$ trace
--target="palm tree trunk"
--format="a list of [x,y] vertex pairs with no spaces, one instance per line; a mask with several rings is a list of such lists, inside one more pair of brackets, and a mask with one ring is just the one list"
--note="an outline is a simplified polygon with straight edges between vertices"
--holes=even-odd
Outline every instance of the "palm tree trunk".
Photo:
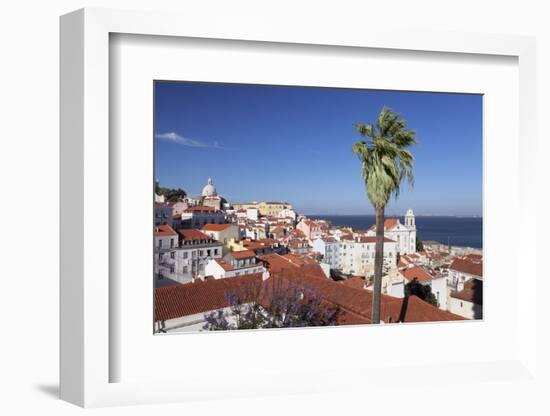
[[382,281],[383,261],[384,230],[384,206],[376,208],[376,232],[375,255],[374,275],[372,309],[372,324],[380,324],[380,310],[381,288]]

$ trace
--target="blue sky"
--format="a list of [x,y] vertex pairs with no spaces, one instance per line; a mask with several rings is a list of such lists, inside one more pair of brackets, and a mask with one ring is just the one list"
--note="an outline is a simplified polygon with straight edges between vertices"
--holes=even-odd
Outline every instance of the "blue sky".
[[155,174],[162,186],[183,188],[191,195],[199,195],[208,178],[212,178],[220,194],[231,202],[258,200],[285,200],[291,202],[299,212],[310,214],[372,214],[373,210],[367,198],[360,175],[360,163],[351,151],[351,145],[361,138],[353,128],[353,124],[373,122],[384,104],[400,114],[416,132],[419,143],[410,149],[415,157],[415,184],[412,188],[404,184],[398,199],[393,199],[385,211],[390,214],[403,214],[410,206],[418,215],[482,215],[482,96],[475,95],[343,89],[173,82],[155,82]]

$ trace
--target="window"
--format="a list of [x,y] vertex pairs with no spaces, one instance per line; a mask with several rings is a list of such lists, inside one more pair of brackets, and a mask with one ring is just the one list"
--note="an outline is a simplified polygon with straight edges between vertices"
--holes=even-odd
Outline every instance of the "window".
[[187,259],[188,257],[188,252],[183,252],[183,259]]
[[182,272],[184,273],[188,273],[188,266],[183,266],[183,268]]
[[170,268],[170,273],[174,273],[174,265],[171,265]]
[[174,246],[174,239],[171,238],[170,241],[170,248],[173,248]]
[[170,255],[171,259],[175,259],[175,253],[173,250],[171,253],[170,251]]
[[218,249],[214,249],[214,255],[218,255]]
[[158,244],[159,248],[162,248],[163,244],[163,240],[161,238],[159,241],[159,246]]

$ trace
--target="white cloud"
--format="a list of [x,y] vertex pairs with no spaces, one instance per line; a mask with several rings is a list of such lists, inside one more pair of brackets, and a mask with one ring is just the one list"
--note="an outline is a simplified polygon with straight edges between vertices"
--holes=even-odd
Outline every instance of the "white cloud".
[[168,132],[166,133],[155,134],[157,139],[185,146],[192,147],[214,148],[223,149],[216,140],[211,144],[194,139],[186,137],[174,132]]

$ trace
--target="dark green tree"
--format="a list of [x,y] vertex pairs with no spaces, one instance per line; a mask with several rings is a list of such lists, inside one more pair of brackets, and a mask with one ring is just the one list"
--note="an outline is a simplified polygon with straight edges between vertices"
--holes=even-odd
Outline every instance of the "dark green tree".
[[405,285],[405,296],[407,297],[413,295],[417,296],[424,301],[433,305],[437,307],[439,306],[438,302],[434,294],[432,293],[430,285],[424,285],[419,282],[415,277],[412,281]]
[[155,192],[160,195],[164,195],[165,197],[166,202],[177,202],[184,198],[187,194],[186,193],[183,189],[179,188],[171,189],[173,188],[168,188],[158,187],[158,190]]

